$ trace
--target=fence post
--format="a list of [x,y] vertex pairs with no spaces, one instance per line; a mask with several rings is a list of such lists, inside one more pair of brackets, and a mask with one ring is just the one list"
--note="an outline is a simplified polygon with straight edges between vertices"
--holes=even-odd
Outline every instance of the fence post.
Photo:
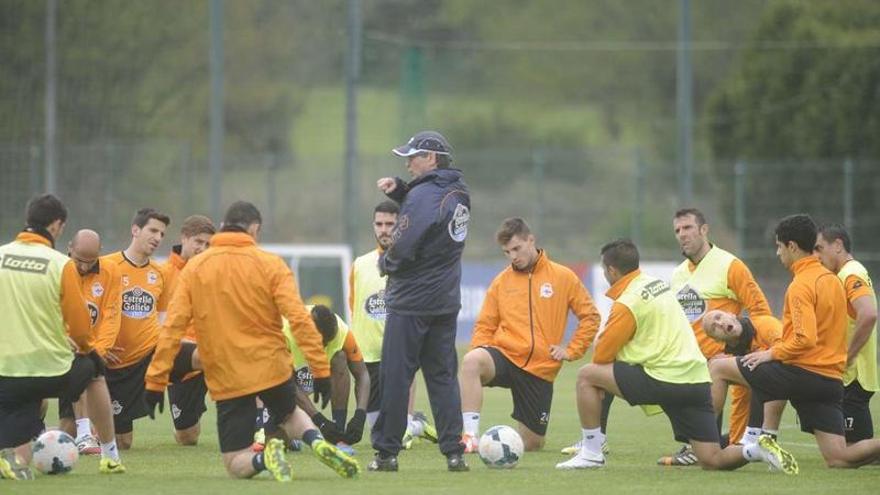
[[854,162],[850,159],[846,159],[843,164],[844,166],[844,180],[843,195],[844,217],[844,224],[846,228],[852,236],[853,218],[853,213],[854,193],[853,189],[854,171]]
[[746,257],[746,205],[745,192],[747,172],[747,166],[745,162],[740,161],[735,164],[735,190],[734,192],[735,224],[737,243],[737,255],[740,257]]
[[533,223],[535,231],[540,235],[544,234],[541,229],[542,225],[542,220],[544,212],[544,177],[546,162],[544,151],[540,149],[536,149],[532,151],[533,180],[535,188],[535,207]]
[[633,182],[634,197],[632,202],[633,206],[631,213],[631,239],[637,246],[641,246],[641,236],[643,216],[644,201],[644,190],[643,186],[644,182],[645,165],[640,150],[636,149],[634,154],[635,162],[635,169],[633,178]]

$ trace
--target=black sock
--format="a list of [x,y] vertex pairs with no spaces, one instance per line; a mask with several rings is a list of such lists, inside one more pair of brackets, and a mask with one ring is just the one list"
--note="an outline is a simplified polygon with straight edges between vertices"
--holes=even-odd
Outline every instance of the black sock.
[[265,408],[260,407],[262,408],[257,408],[257,415],[255,419],[256,423],[256,428],[259,429],[264,427],[264,414]]
[[344,429],[346,425],[347,415],[347,409],[332,409],[332,417],[334,422],[340,429]]
[[304,432],[302,436],[302,441],[311,447],[315,441],[323,439],[320,433],[317,429],[311,429]]
[[264,459],[264,455],[261,451],[252,457],[252,466],[258,473],[263,471],[266,469]]
[[610,409],[614,399],[614,395],[610,392],[606,392],[602,402],[602,408],[600,420],[600,426],[602,434],[607,434],[607,423],[609,415]]

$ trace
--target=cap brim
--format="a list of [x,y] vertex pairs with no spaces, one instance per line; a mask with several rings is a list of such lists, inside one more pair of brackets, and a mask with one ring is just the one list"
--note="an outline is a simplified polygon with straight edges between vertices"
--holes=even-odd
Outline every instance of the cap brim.
[[403,157],[408,157],[416,154],[421,151],[412,147],[407,144],[391,149],[392,153],[398,156]]

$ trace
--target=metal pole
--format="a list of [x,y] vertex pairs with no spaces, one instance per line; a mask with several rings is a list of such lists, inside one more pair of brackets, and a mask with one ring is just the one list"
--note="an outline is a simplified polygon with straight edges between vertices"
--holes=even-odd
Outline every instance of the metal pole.
[[57,122],[56,109],[56,40],[57,0],[47,0],[46,29],[45,33],[46,65],[45,121],[45,192],[57,193],[57,166],[56,143]]
[[210,80],[211,84],[210,101],[209,161],[210,177],[210,202],[212,219],[219,221],[222,217],[222,183],[224,128],[224,42],[223,38],[224,26],[224,0],[211,0],[210,7]]
[[854,162],[850,159],[846,159],[844,162],[844,183],[843,194],[844,216],[844,225],[852,237],[853,217],[854,191],[853,185],[854,175]]
[[679,193],[681,204],[688,204],[692,201],[693,183],[693,161],[692,138],[693,125],[692,120],[692,74],[690,49],[691,39],[691,17],[689,0],[679,0],[679,16],[677,62],[677,108],[678,142],[679,181],[680,189]]
[[645,164],[638,148],[635,152],[634,194],[633,208],[631,215],[631,239],[637,246],[641,246],[641,240],[642,222],[644,203],[644,182]]
[[735,223],[737,242],[737,255],[741,257],[745,257],[746,241],[746,213],[745,186],[747,171],[747,167],[745,162],[737,162],[735,165],[734,199],[735,205]]
[[533,222],[534,230],[540,235],[544,234],[541,229],[542,225],[542,221],[544,214],[544,195],[546,158],[543,150],[537,149],[532,152],[533,170],[533,179],[535,186],[535,209]]
[[357,252],[357,235],[360,216],[359,207],[357,164],[357,146],[358,142],[357,127],[357,89],[360,69],[362,42],[362,29],[361,4],[360,0],[348,0],[348,21],[347,25],[348,43],[345,71],[346,99],[346,141],[345,164],[345,207],[343,213],[343,223],[346,227],[345,235],[346,241],[351,247],[353,252]]

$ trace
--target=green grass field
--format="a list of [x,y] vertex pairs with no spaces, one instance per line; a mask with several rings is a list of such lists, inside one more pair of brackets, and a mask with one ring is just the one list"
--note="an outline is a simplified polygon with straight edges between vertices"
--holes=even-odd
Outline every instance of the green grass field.
[[[630,408],[622,401],[615,401],[609,426],[610,452],[606,469],[592,471],[557,472],[553,465],[564,458],[558,450],[579,437],[579,428],[574,402],[574,379],[578,364],[566,365],[557,382],[550,430],[544,451],[526,454],[518,467],[510,471],[488,470],[476,456],[467,456],[472,469],[470,473],[447,473],[444,460],[435,445],[423,442],[401,455],[399,473],[364,473],[356,480],[341,479],[318,462],[308,450],[290,455],[294,470],[295,481],[288,484],[277,483],[265,474],[251,480],[232,480],[225,474],[217,445],[213,404],[203,419],[203,435],[199,447],[176,447],[171,434],[171,419],[167,411],[155,421],[144,419],[135,423],[135,449],[122,454],[129,473],[116,476],[98,475],[96,457],[82,458],[72,473],[59,477],[42,476],[30,483],[0,481],[0,495],[25,493],[104,494],[124,495],[187,494],[360,493],[379,495],[423,493],[464,494],[484,493],[563,494],[586,493],[649,493],[653,495],[691,493],[729,493],[752,494],[769,493],[830,494],[880,493],[880,466],[850,471],[825,469],[811,436],[801,433],[790,410],[786,412],[780,441],[798,457],[802,474],[793,477],[768,472],[765,464],[751,464],[735,472],[704,472],[698,468],[662,468],[654,464],[657,457],[676,448],[666,416],[645,417],[639,408]],[[497,424],[514,424],[509,415],[512,408],[508,391],[490,388],[486,393],[482,429]],[[357,445],[357,456],[364,469],[373,455],[367,444]],[[427,408],[425,389],[420,385],[417,403],[423,410]],[[880,413],[875,399],[873,412]],[[48,418],[56,417],[53,406]]]

